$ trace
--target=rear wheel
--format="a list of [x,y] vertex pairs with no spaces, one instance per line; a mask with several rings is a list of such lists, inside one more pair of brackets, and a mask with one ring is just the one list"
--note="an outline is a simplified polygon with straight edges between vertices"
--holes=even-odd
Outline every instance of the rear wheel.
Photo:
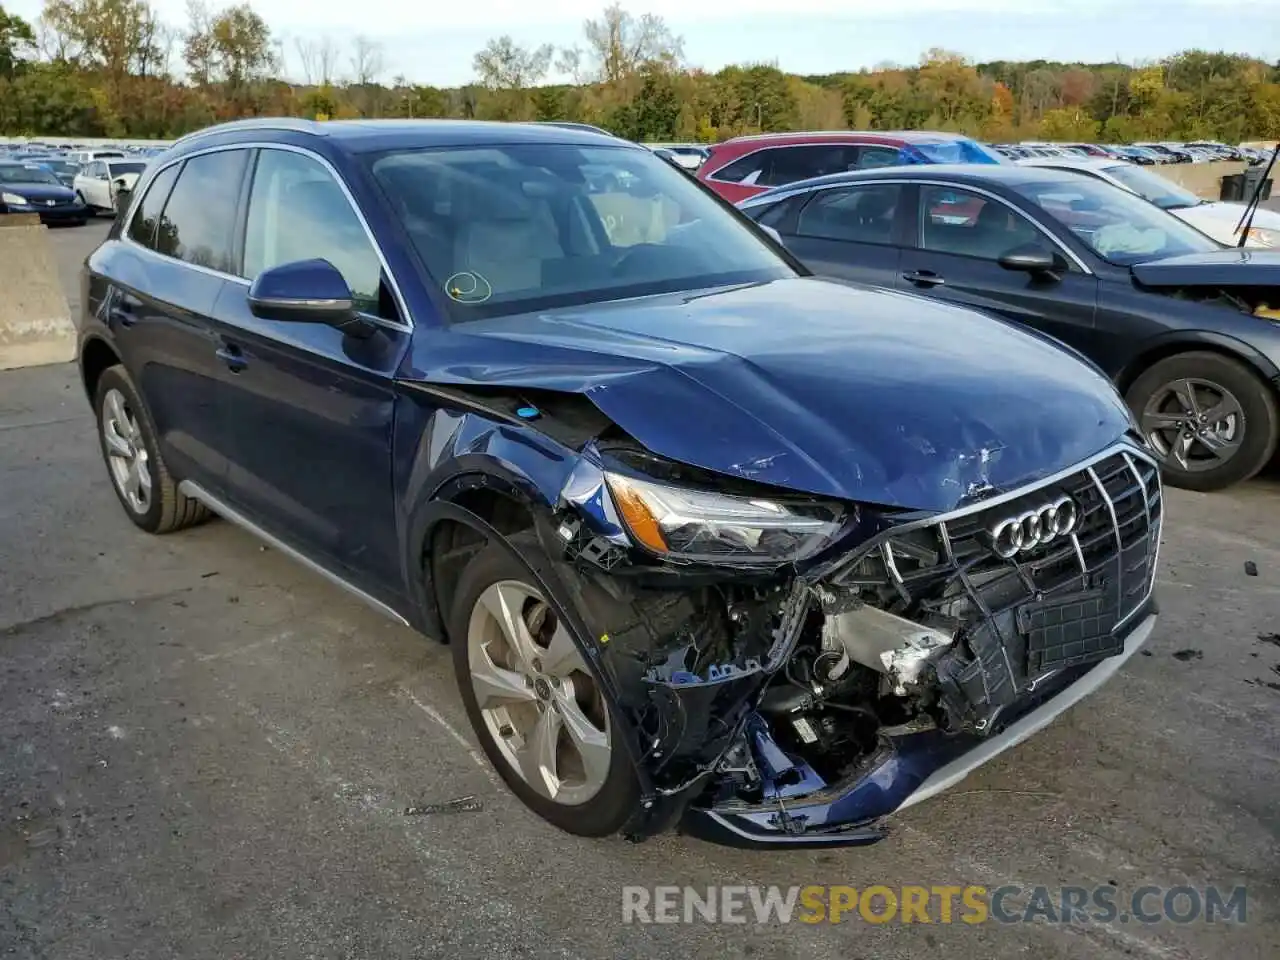
[[1165,477],[1171,485],[1201,491],[1217,491],[1248,479],[1264,467],[1275,452],[1280,426],[1276,400],[1268,385],[1242,362],[1216,353],[1194,352],[1174,356],[1158,362],[1136,379],[1126,397],[1149,443],[1162,461]]
[[[511,790],[534,812],[561,829],[583,836],[605,836],[619,831],[635,808],[639,796],[634,770],[598,684],[553,605],[544,596],[525,566],[499,545],[490,544],[472,559],[460,577],[454,599],[449,633],[456,676],[469,718],[485,753]],[[540,550],[535,538],[515,538],[520,552]]]
[[130,519],[140,528],[150,533],[166,533],[199,523],[209,516],[208,510],[199,502],[182,494],[161,457],[150,420],[135,387],[122,366],[108,367],[99,377],[94,404],[103,456],[116,494]]

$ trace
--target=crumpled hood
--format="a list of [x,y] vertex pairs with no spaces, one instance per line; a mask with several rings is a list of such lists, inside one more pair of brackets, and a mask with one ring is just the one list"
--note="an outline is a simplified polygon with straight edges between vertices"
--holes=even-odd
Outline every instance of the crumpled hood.
[[9,193],[24,197],[32,201],[37,201],[53,200],[65,202],[74,199],[74,192],[69,188],[58,184],[36,183],[5,183],[0,185],[0,192]]
[[1234,286],[1280,286],[1280,251],[1261,250],[1253,248],[1229,248],[1223,250],[1158,259],[1136,264],[1131,267],[1132,274],[1143,285],[1156,287],[1195,285]]
[[713,471],[819,495],[927,510],[949,510],[968,498],[1022,485],[1067,468],[1119,440],[1130,426],[1129,412],[1107,379],[1049,342],[991,318],[918,297],[809,278],[719,290],[702,296],[670,295],[465,323],[416,340],[403,375],[428,382],[538,388],[581,393],[652,452]]

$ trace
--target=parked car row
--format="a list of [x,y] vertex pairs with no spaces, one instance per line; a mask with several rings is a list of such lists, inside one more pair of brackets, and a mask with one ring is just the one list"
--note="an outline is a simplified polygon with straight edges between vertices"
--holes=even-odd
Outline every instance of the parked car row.
[[104,213],[113,215],[127,201],[133,185],[152,157],[163,151],[163,147],[54,147],[32,142],[19,144],[0,144],[0,178],[6,186],[0,200],[0,213],[35,213],[47,224],[83,224],[90,218]]
[[[1231,146],[1214,142],[1109,144],[1025,141],[1018,143],[993,143],[984,145],[1000,158],[1015,160],[1039,158],[1077,158],[1090,157],[1118,159],[1141,165],[1173,163],[1198,163],[1227,160],[1263,163],[1269,155],[1266,151],[1246,146]],[[646,143],[646,147],[683,168],[698,171],[714,151],[726,158],[730,156],[717,145],[686,143]],[[736,138],[729,143],[781,139],[801,143],[815,136],[834,138],[838,136],[866,137],[871,136],[897,137],[901,146],[906,146],[910,141],[892,133],[833,132],[829,134],[795,133]],[[931,135],[940,137],[942,142],[963,141],[967,139],[942,135]],[[951,157],[944,161],[935,159],[930,162],[952,162],[959,158],[971,163],[972,159]],[[900,158],[904,162],[913,162],[907,153]]]
[[1154,165],[1172,163],[1201,163],[1219,161],[1245,161],[1252,164],[1265,162],[1269,154],[1265,151],[1246,146],[1231,146],[1209,141],[1183,142],[1147,142],[1128,144],[1110,144],[1024,141],[1019,143],[1000,143],[991,145],[997,152],[1012,160],[1043,158],[1093,157],[1119,159],[1141,165]]

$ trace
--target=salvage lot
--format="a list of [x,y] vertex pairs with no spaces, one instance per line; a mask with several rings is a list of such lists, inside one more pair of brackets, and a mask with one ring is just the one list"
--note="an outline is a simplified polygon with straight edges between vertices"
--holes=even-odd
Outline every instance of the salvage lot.
[[[1163,618],[1150,645],[1105,688],[1033,739],[942,796],[895,818],[891,838],[871,848],[785,855],[728,850],[669,835],[642,845],[573,839],[536,820],[499,785],[473,746],[444,647],[390,623],[224,522],[165,538],[146,537],[128,523],[108,485],[77,374],[71,366],[0,373],[0,947],[19,957],[599,957],[604,956],[911,957],[934,952],[965,958],[1274,957],[1280,924],[1280,640],[1260,639],[1280,631],[1280,481],[1275,476],[1211,497],[1170,490],[1159,589]],[[1246,925],[980,926],[872,925],[856,919],[840,926],[623,926],[620,888],[669,884],[1101,885],[1110,881],[1127,891],[1144,884],[1249,886]],[[99,224],[51,232],[69,296],[76,296],[75,270],[107,227]],[[475,795],[480,811],[405,817],[404,809]]]

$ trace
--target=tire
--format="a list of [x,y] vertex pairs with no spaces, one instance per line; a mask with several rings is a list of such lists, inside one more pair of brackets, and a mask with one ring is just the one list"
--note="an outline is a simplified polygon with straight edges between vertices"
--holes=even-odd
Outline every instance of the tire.
[[[1280,434],[1280,414],[1273,391],[1253,370],[1241,361],[1214,352],[1190,352],[1163,359],[1142,373],[1131,386],[1125,396],[1146,437],[1161,459],[1166,482],[1174,486],[1205,492],[1222,490],[1253,477],[1272,459]],[[1192,439],[1181,464],[1176,452],[1196,426],[1203,432]],[[1205,424],[1204,416],[1234,410],[1228,418]],[[1186,397],[1189,393],[1201,418],[1188,416]],[[1187,420],[1179,429],[1171,423],[1181,417]],[[1211,453],[1210,443],[1219,450]]]
[[[122,366],[116,365],[104,370],[99,379],[94,399],[94,406],[101,449],[110,482],[126,513],[135,525],[149,533],[165,534],[198,524],[210,516],[208,509],[198,501],[182,494],[160,455],[153,425],[134,385]],[[122,440],[134,451],[144,453],[140,463],[150,483],[145,496],[130,497],[129,482],[120,477],[120,462],[138,463],[136,453],[132,459],[113,455]],[[144,487],[140,482],[136,484],[138,491]]]
[[[509,734],[503,747],[497,742],[503,728],[490,713],[496,729],[492,729],[479,702],[472,672],[473,642],[472,637],[473,619],[482,622],[489,616],[481,599],[492,589],[518,584],[537,595],[530,600],[536,606],[541,596],[526,565],[513,558],[501,545],[489,544],[473,557],[459,578],[448,623],[451,648],[457,682],[467,714],[486,756],[510,789],[531,810],[550,823],[571,834],[588,837],[601,837],[617,833],[636,810],[640,796],[634,769],[620,735],[621,724],[608,714],[602,698],[580,712],[594,724],[602,723],[609,743],[608,763],[597,763],[597,770],[604,771],[594,792],[573,802],[560,802],[535,789],[510,756],[516,733]],[[506,719],[506,730],[521,726],[515,716],[535,717],[518,730],[521,735],[546,714],[567,715],[572,706],[558,707],[555,697],[575,705],[584,691],[574,671],[573,680],[559,682],[548,698],[540,701],[531,691],[528,704],[518,702]],[[512,542],[525,556],[542,552],[533,536],[516,536]],[[553,629],[557,620],[554,605],[547,605],[548,622]],[[555,667],[548,663],[545,676],[555,677]],[[563,751],[577,750],[571,738]],[[536,690],[543,675],[539,675],[530,688]],[[537,737],[519,737],[527,745]],[[554,742],[566,743],[567,732]],[[557,775],[564,772],[557,759]],[[499,636],[491,631],[480,636]]]

